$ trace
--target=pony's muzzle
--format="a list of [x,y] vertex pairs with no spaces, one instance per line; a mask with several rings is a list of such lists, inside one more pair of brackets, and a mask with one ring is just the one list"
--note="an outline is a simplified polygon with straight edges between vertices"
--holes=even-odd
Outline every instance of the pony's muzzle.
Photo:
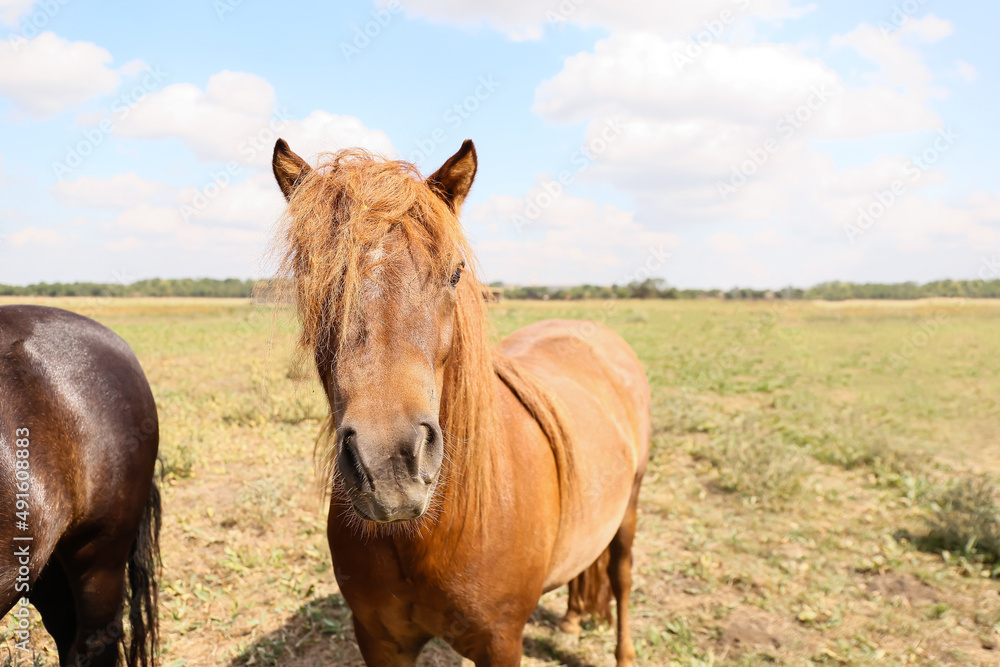
[[345,420],[337,433],[337,468],[348,496],[355,510],[363,519],[383,523],[412,520],[420,517],[426,512],[438,481],[443,455],[443,438],[435,417],[428,415],[393,428]]

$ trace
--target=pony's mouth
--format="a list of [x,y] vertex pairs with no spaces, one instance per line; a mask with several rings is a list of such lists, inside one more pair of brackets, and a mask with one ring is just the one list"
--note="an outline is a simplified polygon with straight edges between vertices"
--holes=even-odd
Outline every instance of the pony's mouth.
[[400,518],[396,516],[401,511],[397,509],[387,513],[389,516],[386,518],[379,518],[373,515],[371,505],[371,499],[366,502],[354,498],[350,498],[350,502],[353,510],[364,521],[386,525],[405,523],[419,519],[425,514],[429,502],[424,504],[424,507],[417,513],[412,516]]
[[372,522],[376,522],[381,523],[372,517],[366,512],[356,503],[352,502],[352,507],[355,512],[364,520]]

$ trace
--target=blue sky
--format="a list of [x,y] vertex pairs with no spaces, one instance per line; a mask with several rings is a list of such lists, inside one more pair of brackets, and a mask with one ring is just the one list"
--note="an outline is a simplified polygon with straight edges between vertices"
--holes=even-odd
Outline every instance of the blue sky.
[[417,162],[424,174],[438,167],[467,137],[476,141],[481,171],[462,216],[487,278],[527,284],[619,283],[654,275],[682,287],[810,285],[825,280],[892,281],[987,277],[1000,246],[1000,197],[992,163],[1000,145],[993,121],[998,102],[996,26],[1000,7],[989,2],[734,0],[640,2],[636,0],[514,0],[504,3],[439,0],[301,3],[292,7],[252,0],[206,0],[148,4],[87,0],[0,0],[0,283],[131,280],[148,277],[267,276],[266,243],[283,204],[267,163],[275,136],[284,136],[302,157],[355,145]]

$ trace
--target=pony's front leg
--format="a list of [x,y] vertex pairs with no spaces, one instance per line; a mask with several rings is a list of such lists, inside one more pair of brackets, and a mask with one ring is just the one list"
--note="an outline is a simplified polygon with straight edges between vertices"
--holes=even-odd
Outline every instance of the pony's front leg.
[[477,647],[467,653],[462,654],[473,660],[475,667],[519,667],[523,653],[522,644],[523,624],[518,627],[511,627],[504,630],[500,629],[492,631],[490,635],[477,643]]
[[364,627],[356,615],[352,615],[354,628],[359,647],[366,664],[371,667],[415,667],[420,651],[429,638],[416,638],[409,640],[401,640],[385,636],[377,636]]

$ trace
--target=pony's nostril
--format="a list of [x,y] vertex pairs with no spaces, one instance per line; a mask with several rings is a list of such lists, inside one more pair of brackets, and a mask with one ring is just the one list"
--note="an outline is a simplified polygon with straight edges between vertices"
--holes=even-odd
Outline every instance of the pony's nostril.
[[421,443],[418,459],[418,469],[414,472],[423,484],[431,485],[435,478],[434,471],[440,462],[440,432],[435,424],[428,422],[421,422],[424,432],[424,437]]
[[360,483],[364,484],[368,481],[366,473],[355,450],[356,442],[355,432],[352,430],[347,430],[343,437],[341,445],[341,453],[344,458],[344,462],[349,468],[355,472]]
[[438,430],[437,426],[426,422],[421,424],[424,428],[425,434],[424,440],[422,444],[424,450],[427,451],[433,452],[439,441],[438,434]]

